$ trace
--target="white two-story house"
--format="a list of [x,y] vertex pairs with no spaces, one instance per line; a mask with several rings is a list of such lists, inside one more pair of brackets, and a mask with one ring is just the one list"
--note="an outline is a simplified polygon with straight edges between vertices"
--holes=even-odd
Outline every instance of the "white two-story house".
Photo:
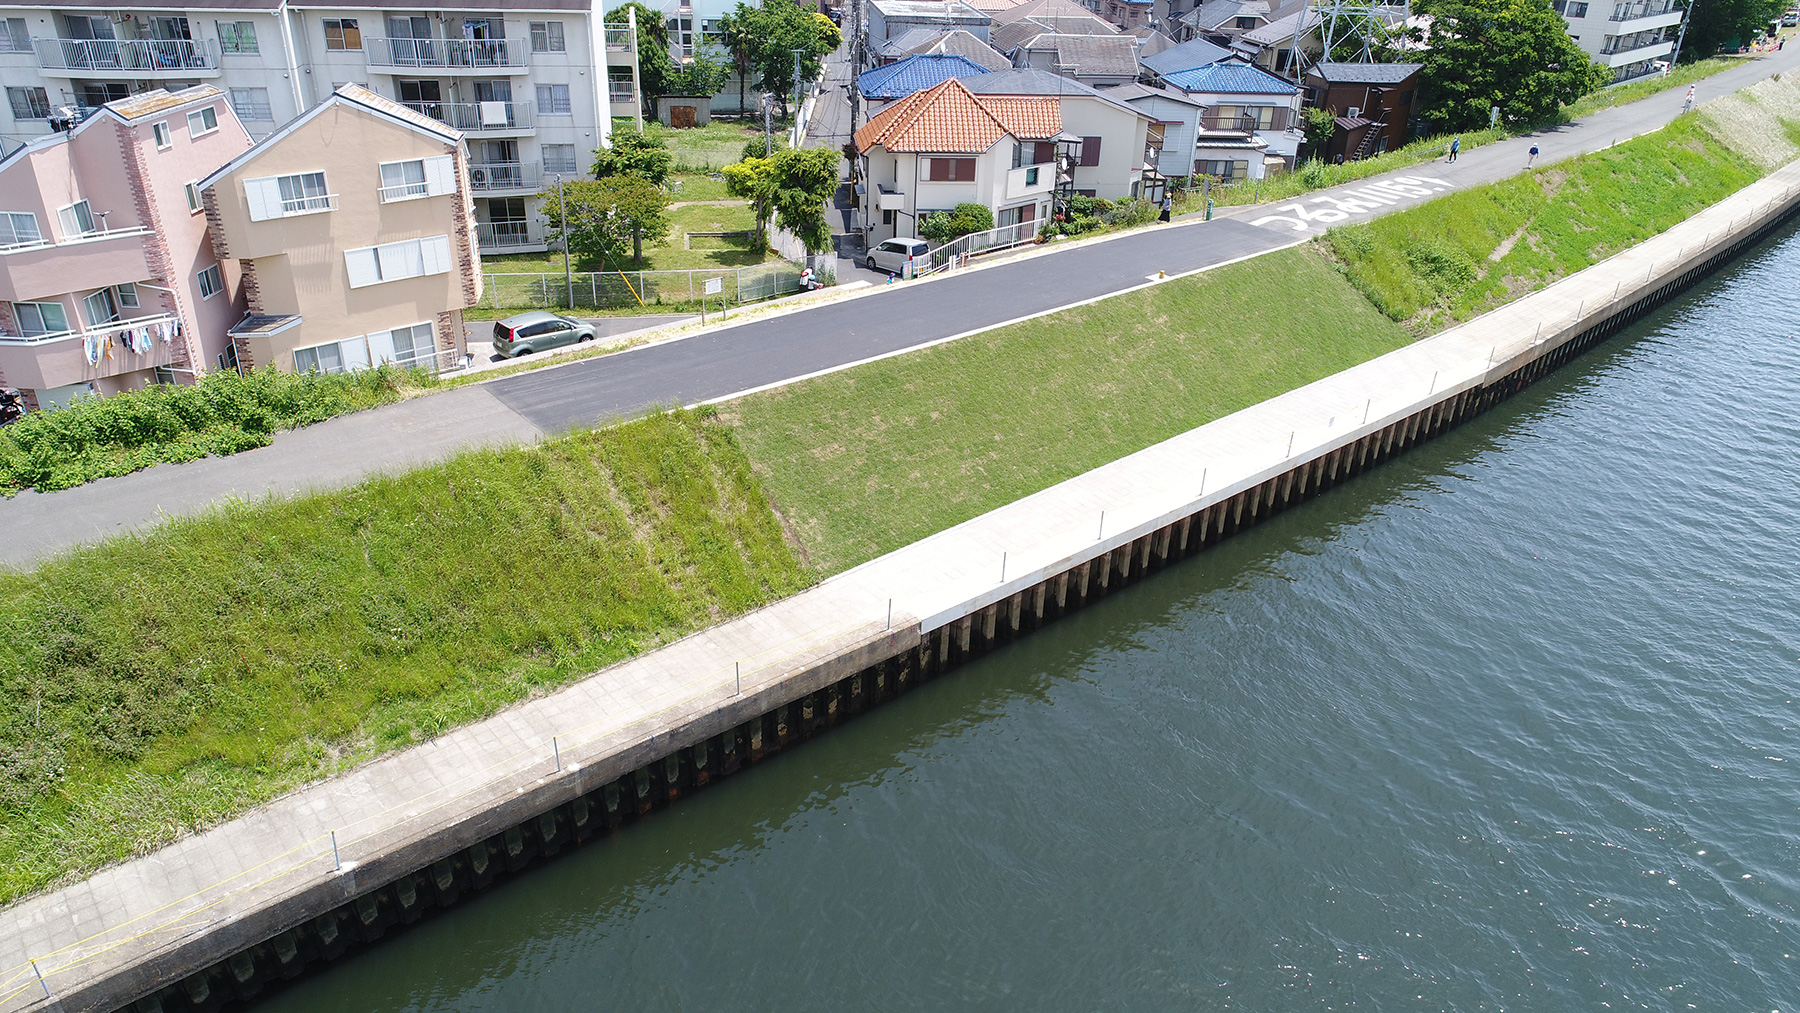
[[1302,93],[1298,87],[1255,67],[1235,62],[1222,62],[1161,75],[1164,83],[1202,105],[1192,171],[1195,175],[1209,175],[1228,182],[1262,178],[1270,172],[1292,169],[1303,137],[1299,115]]
[[1056,98],[1033,96],[977,96],[956,78],[903,98],[878,114],[854,134],[863,180],[859,211],[869,246],[897,236],[916,236],[921,217],[965,203],[981,203],[993,211],[997,227],[1041,219],[1049,214],[1056,181],[1057,140],[1064,130],[1060,107]]
[[1112,96],[1109,90],[1096,89],[1070,77],[1033,69],[1017,69],[966,78],[961,82],[976,96],[986,99],[1048,98],[1057,101],[1065,140],[1075,149],[1070,183],[1075,193],[1115,200],[1139,196],[1148,157],[1148,137],[1154,117]]

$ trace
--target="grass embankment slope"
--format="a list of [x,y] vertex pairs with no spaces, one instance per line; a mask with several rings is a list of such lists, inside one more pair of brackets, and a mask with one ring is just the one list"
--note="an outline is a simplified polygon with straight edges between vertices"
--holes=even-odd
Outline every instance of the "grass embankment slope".
[[1409,335],[1371,308],[1314,249],[1286,251],[954,342],[744,398],[725,407],[767,488],[822,572],[842,570],[1241,408],[1403,345]]
[[1319,242],[1079,309],[745,398],[726,409],[772,495],[821,571],[836,572],[1109,461],[1487,310],[1615,254],[1735,192],[1795,153],[1774,110],[1800,110],[1800,84],[1771,81],[1633,141],[1363,224],[1334,230]]
[[680,412],[522,450],[488,451],[337,493],[221,510],[60,558],[26,574],[0,574],[0,901],[9,900],[241,812],[300,783],[490,713],[509,703],[802,588],[811,578],[792,552],[729,428]]
[[[1734,192],[1798,153],[1788,134],[1800,120],[1800,84],[1771,81],[1676,120],[1661,131],[1493,184],[1445,196],[1424,207],[1333,230],[1324,239],[1341,263],[1347,279],[1386,315],[1422,335],[1471,318],[1648,239]],[[1785,123],[1776,110],[1789,110]]]
[[[1800,140],[1781,117],[1800,104],[1780,83],[1704,110],[1710,136],[1690,120],[1603,153],[1368,224],[1369,265],[1398,262],[1423,279],[1364,271],[1335,253],[1348,234],[945,345],[752,396],[725,409],[734,429],[692,413],[663,416],[526,450],[475,452],[444,465],[300,500],[240,506],[69,555],[28,574],[0,576],[0,901],[42,888],[236,814],[290,786],[419,739],[803,586],[816,574],[835,572],[1173,435],[1405,343],[1424,314],[1449,317],[1581,268],[1751,179]],[[1437,256],[1407,256],[1436,233],[1474,268],[1459,287],[1418,289],[1444,276]],[[1362,293],[1379,285],[1425,295],[1382,312]],[[811,566],[785,540],[770,499],[792,523]],[[1544,260],[1506,259],[1523,246]]]

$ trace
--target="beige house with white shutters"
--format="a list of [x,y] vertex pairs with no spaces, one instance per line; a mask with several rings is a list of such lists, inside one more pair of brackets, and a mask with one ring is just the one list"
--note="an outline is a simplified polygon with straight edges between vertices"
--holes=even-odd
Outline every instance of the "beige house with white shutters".
[[460,131],[355,85],[347,85],[199,182],[215,254],[240,266],[247,313],[229,332],[240,366],[337,373],[389,362],[437,370],[460,364],[466,347],[461,310],[480,301],[482,285],[468,168]]

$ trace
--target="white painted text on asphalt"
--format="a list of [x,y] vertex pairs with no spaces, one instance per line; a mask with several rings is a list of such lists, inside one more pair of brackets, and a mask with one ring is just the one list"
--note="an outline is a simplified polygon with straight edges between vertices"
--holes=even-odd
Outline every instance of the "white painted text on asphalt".
[[[1329,195],[1312,198],[1309,202],[1277,206],[1275,210],[1287,213],[1264,216],[1250,223],[1256,226],[1284,223],[1296,231],[1345,221],[1354,215],[1364,214],[1408,200],[1432,195],[1450,188],[1451,183],[1434,177],[1402,176]],[[1307,203],[1325,206],[1308,208]]]

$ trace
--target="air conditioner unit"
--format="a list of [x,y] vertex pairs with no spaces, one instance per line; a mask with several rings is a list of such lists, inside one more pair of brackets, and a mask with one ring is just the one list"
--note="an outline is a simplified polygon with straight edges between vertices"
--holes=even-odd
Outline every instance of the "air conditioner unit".
[[1348,107],[1347,116],[1349,118],[1354,118],[1358,117],[1361,111],[1361,107]]
[[486,181],[486,174],[484,169],[476,168],[470,171],[471,180],[476,183],[481,183]]

